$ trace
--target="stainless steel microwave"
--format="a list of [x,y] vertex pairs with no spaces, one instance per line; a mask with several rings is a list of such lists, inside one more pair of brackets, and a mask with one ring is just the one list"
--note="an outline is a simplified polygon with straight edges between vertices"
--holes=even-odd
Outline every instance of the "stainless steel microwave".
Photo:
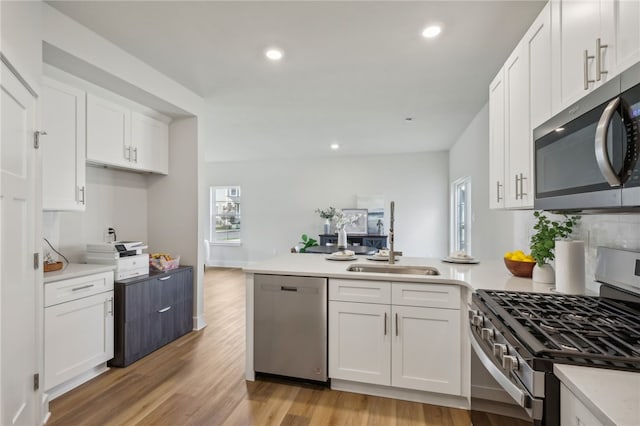
[[611,80],[534,130],[534,208],[554,211],[625,210],[640,210],[640,163],[638,159],[640,148],[640,63]]

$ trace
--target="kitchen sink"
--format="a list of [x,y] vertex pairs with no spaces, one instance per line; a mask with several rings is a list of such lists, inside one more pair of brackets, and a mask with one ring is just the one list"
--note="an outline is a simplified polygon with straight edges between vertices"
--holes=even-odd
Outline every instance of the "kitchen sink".
[[351,272],[380,273],[402,274],[419,275],[440,275],[438,270],[436,268],[427,266],[415,266],[393,265],[377,265],[356,264],[349,266],[347,270]]

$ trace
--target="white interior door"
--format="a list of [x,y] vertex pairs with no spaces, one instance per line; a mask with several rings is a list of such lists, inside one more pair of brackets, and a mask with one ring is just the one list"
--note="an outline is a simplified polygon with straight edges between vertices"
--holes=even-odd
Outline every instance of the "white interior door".
[[35,99],[3,62],[1,76],[1,143],[0,196],[1,242],[0,343],[0,392],[1,402],[0,425],[33,425],[37,423],[37,394],[34,390],[33,377],[37,370],[36,319],[36,290],[38,270],[34,269],[35,235],[35,194],[36,190],[35,167],[35,150],[33,144],[33,136],[35,128]]

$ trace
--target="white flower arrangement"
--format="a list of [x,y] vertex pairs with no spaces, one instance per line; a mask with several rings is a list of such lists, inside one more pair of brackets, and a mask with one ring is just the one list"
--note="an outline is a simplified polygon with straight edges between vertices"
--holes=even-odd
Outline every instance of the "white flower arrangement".
[[347,215],[341,210],[337,210],[334,217],[336,220],[335,224],[337,230],[341,231],[345,226],[357,223],[358,219],[359,219],[357,215]]

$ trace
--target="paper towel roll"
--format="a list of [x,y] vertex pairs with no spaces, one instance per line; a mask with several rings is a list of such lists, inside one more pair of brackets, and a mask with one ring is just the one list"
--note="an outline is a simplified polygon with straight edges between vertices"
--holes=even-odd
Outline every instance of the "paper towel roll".
[[559,292],[569,294],[584,294],[585,290],[585,260],[584,241],[573,240],[571,241],[555,241],[555,248],[556,289]]

